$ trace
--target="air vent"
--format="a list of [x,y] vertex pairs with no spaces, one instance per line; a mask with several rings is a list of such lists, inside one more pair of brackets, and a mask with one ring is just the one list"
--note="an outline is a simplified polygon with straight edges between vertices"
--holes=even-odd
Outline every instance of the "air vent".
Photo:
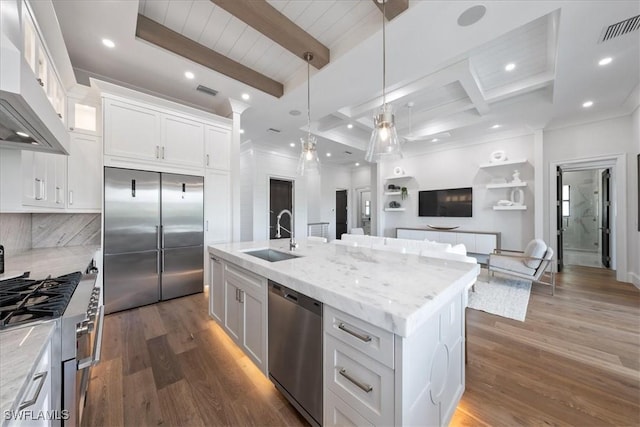
[[218,91],[202,85],[198,85],[196,89],[197,90],[213,96],[216,96],[218,93]]
[[266,131],[274,133],[279,133],[282,132],[278,129],[272,128],[270,128]]
[[345,154],[350,155],[353,153],[349,151],[344,151]]
[[604,28],[601,36],[598,43],[601,43],[637,30],[640,28],[640,15],[636,16],[628,19],[609,26]]

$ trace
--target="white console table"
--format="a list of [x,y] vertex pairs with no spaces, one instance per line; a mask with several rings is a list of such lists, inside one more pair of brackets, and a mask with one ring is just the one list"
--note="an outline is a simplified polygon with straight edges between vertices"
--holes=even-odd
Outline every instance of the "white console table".
[[396,237],[405,239],[424,240],[426,239],[443,243],[449,243],[453,245],[463,243],[469,253],[489,255],[495,249],[501,249],[501,232],[456,230],[437,230],[413,228],[396,228]]

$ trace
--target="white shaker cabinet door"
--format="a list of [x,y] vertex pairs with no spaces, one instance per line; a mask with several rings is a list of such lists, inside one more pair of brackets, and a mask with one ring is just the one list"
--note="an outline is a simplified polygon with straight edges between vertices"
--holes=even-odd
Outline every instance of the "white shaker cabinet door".
[[220,260],[213,256],[209,256],[209,283],[210,315],[222,324],[224,317],[225,297],[224,276],[223,272],[224,266]]
[[231,238],[231,191],[230,172],[226,171],[212,170],[206,172],[205,181],[205,243],[210,244],[230,242]]
[[161,155],[160,144],[160,114],[153,110],[132,104],[106,98],[104,102],[104,131],[105,155],[133,158],[139,160],[159,160]]
[[215,126],[207,125],[205,131],[205,167],[214,169],[229,170],[230,168],[231,129]]
[[166,114],[162,114],[161,119],[161,135],[160,154],[161,160],[176,165],[203,168],[204,134],[204,124],[180,117]]
[[102,150],[100,137],[71,133],[71,153],[68,159],[68,181],[67,204],[67,209],[88,209],[101,210],[102,190]]

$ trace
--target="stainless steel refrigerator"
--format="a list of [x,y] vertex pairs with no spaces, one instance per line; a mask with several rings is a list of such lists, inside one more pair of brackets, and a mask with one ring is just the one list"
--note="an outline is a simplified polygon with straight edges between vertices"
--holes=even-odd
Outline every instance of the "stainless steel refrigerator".
[[203,177],[105,167],[104,186],[104,287],[105,313],[111,313],[203,291],[203,188]]

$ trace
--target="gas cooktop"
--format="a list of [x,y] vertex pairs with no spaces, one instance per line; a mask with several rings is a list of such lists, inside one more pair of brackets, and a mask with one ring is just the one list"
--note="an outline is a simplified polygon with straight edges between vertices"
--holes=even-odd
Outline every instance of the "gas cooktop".
[[81,272],[75,272],[54,278],[48,278],[41,280],[35,280],[29,279],[29,272],[16,278],[0,281],[0,329],[35,321],[52,319],[62,316],[78,284],[83,276]]

